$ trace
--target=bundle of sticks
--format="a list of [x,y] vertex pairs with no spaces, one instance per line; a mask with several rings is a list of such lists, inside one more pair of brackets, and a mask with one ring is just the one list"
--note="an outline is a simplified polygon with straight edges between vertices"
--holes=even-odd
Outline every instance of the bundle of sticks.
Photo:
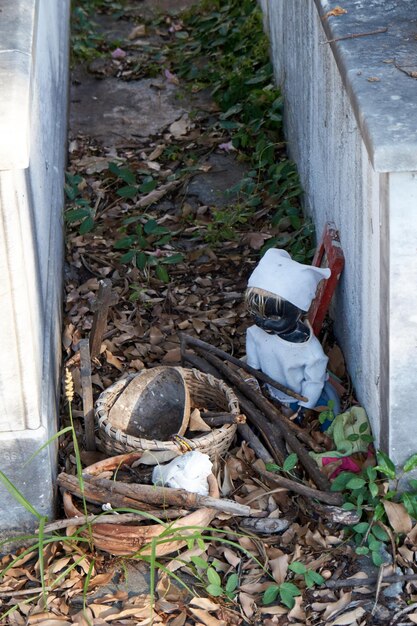
[[[242,438],[250,445],[257,457],[266,463],[274,462],[282,467],[287,456],[292,452],[296,454],[307,478],[304,482],[285,477],[260,468],[256,468],[263,480],[279,486],[305,497],[333,506],[339,507],[343,501],[341,493],[330,492],[330,484],[327,478],[310,455],[308,448],[317,451],[317,445],[306,430],[294,423],[273,403],[264,395],[260,389],[256,389],[246,381],[240,372],[245,371],[261,383],[266,383],[301,401],[306,399],[278,383],[262,372],[253,368],[243,361],[201,340],[181,333],[181,355],[183,365],[191,366],[225,381],[232,387],[238,397],[241,411],[245,414],[247,422],[238,425],[238,430]],[[315,487],[305,483],[314,483]]]

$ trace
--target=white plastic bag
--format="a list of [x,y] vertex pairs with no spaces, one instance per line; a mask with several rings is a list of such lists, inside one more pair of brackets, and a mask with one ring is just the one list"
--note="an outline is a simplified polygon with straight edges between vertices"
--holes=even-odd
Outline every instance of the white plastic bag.
[[155,466],[152,476],[152,482],[156,485],[160,485],[174,488],[178,488],[203,495],[208,495],[209,493],[207,478],[210,474],[212,469],[212,464],[208,455],[197,451],[192,451],[174,459],[166,465],[159,465]]

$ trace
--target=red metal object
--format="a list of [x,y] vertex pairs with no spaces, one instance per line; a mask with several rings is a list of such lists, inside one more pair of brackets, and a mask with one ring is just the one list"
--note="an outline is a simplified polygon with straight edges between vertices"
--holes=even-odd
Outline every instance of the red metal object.
[[308,314],[308,319],[312,326],[314,334],[317,335],[320,331],[334,293],[344,266],[344,255],[342,250],[338,232],[334,223],[328,222],[325,226],[322,239],[317,249],[313,260],[312,265],[318,267],[329,267],[331,270],[331,275],[328,280],[322,281],[319,285],[316,296],[310,307]]

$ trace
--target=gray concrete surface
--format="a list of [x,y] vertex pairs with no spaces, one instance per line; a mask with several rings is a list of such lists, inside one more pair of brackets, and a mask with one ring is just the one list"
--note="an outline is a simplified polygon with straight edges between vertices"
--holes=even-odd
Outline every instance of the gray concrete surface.
[[[415,104],[415,80],[394,65],[402,65],[412,72],[414,60],[408,67],[415,45],[414,5],[411,0],[369,1],[347,0],[343,4],[344,14],[324,17],[335,5],[327,0],[277,0],[270,2],[262,3],[270,36],[276,78],[285,95],[285,123],[290,152],[297,164],[305,194],[306,209],[313,216],[319,236],[326,221],[334,221],[339,230],[346,261],[333,312],[336,333],[343,350],[358,398],[370,416],[376,441],[399,464],[417,450],[417,436],[409,424],[417,403],[417,389],[412,376],[417,356],[417,293],[413,286],[417,280],[415,204],[417,200],[417,108]],[[350,35],[386,28],[387,32],[357,38]],[[329,44],[327,39],[348,38]]]
[[[23,463],[56,432],[59,385],[62,291],[63,236],[62,221],[64,169],[66,150],[66,125],[69,29],[69,1],[41,0],[1,0],[0,43],[0,189],[0,285],[1,305],[0,330],[2,353],[0,368],[0,469],[42,515],[54,514],[56,461],[55,446],[46,447],[26,468]],[[28,531],[36,525],[36,519],[13,498],[1,485],[0,538],[7,534]]]

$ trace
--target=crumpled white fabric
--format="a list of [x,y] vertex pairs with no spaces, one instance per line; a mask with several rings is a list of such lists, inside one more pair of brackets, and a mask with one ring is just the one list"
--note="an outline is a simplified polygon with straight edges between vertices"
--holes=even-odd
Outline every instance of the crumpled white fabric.
[[207,478],[210,474],[212,469],[212,463],[208,455],[197,451],[191,451],[174,459],[166,465],[159,465],[155,466],[152,476],[152,481],[155,485],[159,485],[184,489],[190,492],[197,493],[201,495],[208,495],[209,491]]
[[308,311],[312,301],[315,296],[318,284],[323,279],[328,279],[331,274],[330,268],[323,268],[302,264],[293,260],[286,250],[271,248],[263,256],[249,278],[248,287],[258,288],[279,296],[304,311]]
[[[248,328],[246,336],[246,343],[247,363],[251,366],[262,371],[281,384],[308,398],[308,402],[299,402],[298,405],[311,408],[316,405],[328,376],[326,370],[328,359],[324,353],[320,343],[313,333],[310,326],[310,338],[305,343],[292,343],[284,340],[277,335],[270,334],[255,325]],[[268,385],[269,390],[272,396],[285,403],[295,403],[295,399]]]

